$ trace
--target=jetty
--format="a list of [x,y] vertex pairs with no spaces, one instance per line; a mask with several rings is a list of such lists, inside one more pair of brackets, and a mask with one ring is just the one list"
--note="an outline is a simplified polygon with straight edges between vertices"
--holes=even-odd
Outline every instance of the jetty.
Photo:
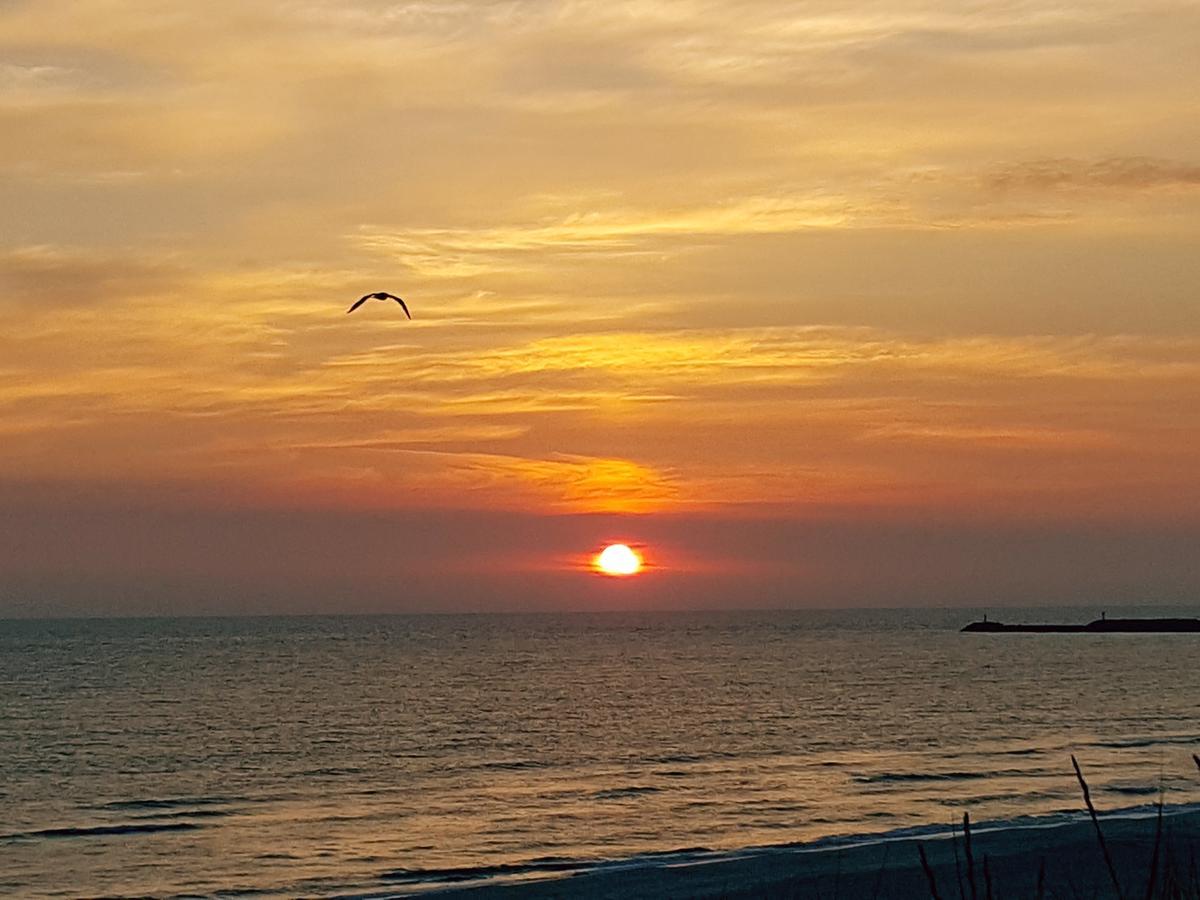
[[972,622],[962,628],[960,632],[1010,633],[1200,633],[1200,618],[1107,618],[1103,613],[1100,618],[1085,624],[1007,624],[995,621],[989,621],[986,615],[981,621]]

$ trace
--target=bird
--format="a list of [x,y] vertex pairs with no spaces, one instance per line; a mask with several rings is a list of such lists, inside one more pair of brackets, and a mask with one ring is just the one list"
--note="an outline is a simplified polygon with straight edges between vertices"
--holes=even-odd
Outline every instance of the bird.
[[390,299],[396,301],[404,311],[408,319],[412,318],[406,305],[402,298],[386,292],[373,292],[365,295],[358,300],[347,310],[347,314],[351,313],[369,299],[375,299],[385,301]]

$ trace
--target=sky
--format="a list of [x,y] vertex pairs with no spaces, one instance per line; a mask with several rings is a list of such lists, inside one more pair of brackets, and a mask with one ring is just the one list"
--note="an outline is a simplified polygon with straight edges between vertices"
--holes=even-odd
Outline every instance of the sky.
[[[0,616],[1195,602],[1200,595],[1200,252],[1199,5],[1189,2],[1062,2],[476,0],[0,0],[0,596]],[[638,546],[648,569],[626,580],[592,574],[587,559],[611,539]],[[403,295],[414,317],[374,301],[347,317],[350,302],[375,289]]]

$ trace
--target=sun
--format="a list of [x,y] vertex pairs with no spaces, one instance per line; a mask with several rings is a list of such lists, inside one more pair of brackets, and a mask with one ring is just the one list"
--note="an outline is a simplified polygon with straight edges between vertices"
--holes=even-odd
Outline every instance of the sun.
[[594,564],[597,570],[606,575],[619,576],[627,576],[636,574],[642,569],[642,560],[638,554],[628,546],[624,544],[613,544],[606,547],[594,558]]

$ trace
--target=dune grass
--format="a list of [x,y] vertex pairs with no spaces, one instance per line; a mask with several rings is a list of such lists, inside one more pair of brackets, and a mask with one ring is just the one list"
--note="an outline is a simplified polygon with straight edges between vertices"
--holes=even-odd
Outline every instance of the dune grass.
[[[1072,754],[1071,761],[1087,812],[1094,827],[1097,845],[1111,884],[1114,897],[1118,900],[1131,900],[1139,895],[1146,900],[1200,900],[1200,882],[1198,878],[1195,848],[1189,846],[1186,862],[1164,847],[1164,799],[1161,792],[1157,805],[1154,837],[1144,891],[1132,893],[1124,888],[1102,827],[1099,814],[1092,799],[1090,789],[1077,759]],[[978,900],[969,813],[964,813],[962,835],[963,848],[966,861],[968,893],[964,888],[961,876],[957,874],[958,852],[957,848],[958,836],[953,834],[959,900]],[[935,900],[942,900],[933,870],[928,861],[923,845],[918,844],[919,858],[929,884],[929,896]],[[1033,897],[1044,900],[1047,888],[1045,858],[1040,858]],[[988,858],[985,854],[982,867],[986,900],[993,900],[993,887]],[[1200,771],[1200,754],[1192,754],[1192,759]]]

